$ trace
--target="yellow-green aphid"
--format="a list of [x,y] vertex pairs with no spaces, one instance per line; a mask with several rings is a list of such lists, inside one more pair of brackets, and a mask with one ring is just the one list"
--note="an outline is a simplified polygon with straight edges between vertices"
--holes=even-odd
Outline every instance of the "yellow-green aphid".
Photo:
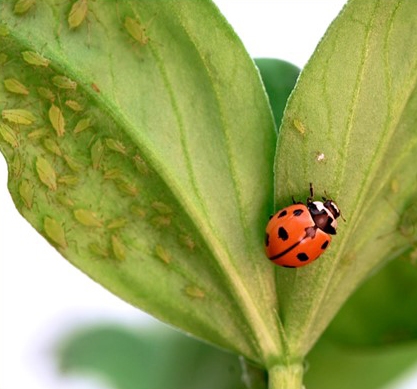
[[108,148],[112,150],[120,153],[125,155],[126,153],[126,148],[123,144],[123,143],[118,140],[111,138],[107,138],[105,141]]
[[85,20],[88,10],[88,1],[86,0],[78,0],[72,5],[68,18],[68,22],[70,29],[73,29],[77,27]]
[[24,85],[14,78],[9,78],[4,80],[4,84],[6,89],[10,92],[17,94],[28,95],[29,91],[25,85]]
[[125,227],[127,225],[128,221],[126,218],[121,217],[119,218],[113,219],[107,226],[108,229],[117,229]]
[[137,187],[135,185],[128,182],[124,180],[121,180],[117,182],[117,186],[119,190],[125,194],[133,197],[137,196],[139,192]]
[[58,183],[63,184],[69,186],[74,186],[78,185],[79,181],[79,177],[72,175],[64,175],[58,178]]
[[28,180],[23,180],[20,185],[19,188],[19,193],[23,201],[25,206],[29,209],[31,209],[33,204],[34,191],[33,187]]
[[76,112],[82,111],[83,109],[83,108],[77,101],[73,100],[67,100],[65,103],[69,108]]
[[80,163],[74,158],[68,155],[65,155],[64,158],[69,167],[72,171],[76,172],[80,171],[83,167],[84,166]]
[[106,170],[104,174],[104,179],[109,180],[115,180],[122,179],[123,177],[123,172],[119,169],[115,168],[111,168],[113,169]]
[[43,138],[46,134],[47,136],[48,130],[44,128],[40,128],[35,130],[34,130],[29,133],[28,133],[27,137],[32,140],[37,140]]
[[77,83],[74,81],[65,76],[54,76],[52,79],[53,84],[57,86],[59,88],[64,89],[75,90],[77,86]]
[[40,156],[39,155],[36,161],[36,169],[39,177],[42,183],[43,183],[51,190],[55,191],[57,188],[56,172],[55,171],[49,162],[44,158]]
[[94,254],[103,257],[108,257],[109,253],[107,249],[102,247],[96,243],[92,243],[88,245],[89,250]]
[[55,219],[48,217],[46,217],[44,221],[44,228],[45,232],[49,238],[51,240],[63,248],[67,248],[67,244],[64,230],[60,223],[55,220]]
[[73,208],[75,204],[74,203],[72,199],[68,197],[64,194],[62,193],[60,193],[56,195],[55,198],[58,202],[66,207],[71,208]]
[[44,147],[49,151],[54,154],[59,155],[57,156],[62,156],[62,152],[58,144],[53,140],[49,138],[48,138],[43,141],[43,143]]
[[0,122],[0,134],[3,139],[11,146],[15,148],[19,147],[19,142],[17,137],[16,134],[11,127],[6,124]]
[[60,108],[53,104],[52,104],[50,109],[48,113],[50,121],[58,136],[61,137],[64,135],[65,131],[65,121],[62,112]]
[[36,1],[34,0],[18,0],[15,4],[13,11],[17,14],[23,14],[29,11],[30,8],[34,5]]
[[100,139],[98,139],[93,145],[91,148],[91,156],[93,169],[98,170],[100,167],[102,160],[104,156],[104,147]]
[[146,215],[146,210],[143,208],[137,205],[133,205],[130,207],[130,211],[135,215],[141,218],[144,218]]
[[82,224],[89,227],[100,227],[102,226],[102,222],[100,221],[95,213],[89,210],[82,209],[78,209],[74,211],[74,215],[77,220]]
[[151,221],[154,226],[158,228],[166,227],[170,225],[171,223],[171,218],[167,216],[162,216],[163,215],[159,216],[153,217]]
[[196,245],[196,244],[192,238],[188,235],[181,235],[180,238],[181,242],[189,249],[193,251]]
[[50,89],[42,87],[38,87],[40,88],[37,88],[37,91],[40,96],[46,99],[51,101],[52,102],[56,99],[55,95]]
[[185,291],[187,295],[193,298],[197,298],[201,299],[205,297],[205,294],[203,290],[194,285],[190,285],[185,288]]
[[8,109],[2,111],[2,117],[10,122],[17,124],[24,125],[29,125],[33,123],[36,119],[36,118],[30,111],[22,109]]
[[167,205],[165,203],[158,201],[156,201],[151,204],[151,205],[158,213],[163,214],[169,214],[173,212],[171,208]]
[[24,60],[26,62],[31,65],[37,66],[48,67],[50,63],[50,60],[45,58],[39,54],[35,52],[31,51],[26,51],[21,53]]
[[133,158],[134,163],[138,171],[143,174],[148,174],[149,170],[149,169],[146,163],[139,155],[135,155]]
[[132,18],[128,17],[126,17],[124,25],[129,34],[131,35],[133,39],[137,41],[141,46],[145,46],[149,41],[149,38],[146,33],[147,26],[143,25],[138,21]]
[[297,131],[303,135],[304,135],[306,130],[304,125],[302,121],[298,119],[294,119],[293,122],[294,127],[298,130]]
[[115,235],[112,235],[111,237],[112,249],[115,256],[119,261],[121,261],[125,260],[126,256],[126,248],[120,239],[120,238]]
[[78,121],[74,129],[74,134],[77,134],[91,127],[91,118],[85,118]]
[[24,161],[20,153],[16,151],[15,151],[13,160],[11,166],[13,174],[15,178],[20,178],[20,177],[22,174],[25,166]]
[[172,259],[170,254],[160,245],[156,245],[155,249],[155,253],[159,259],[161,259],[164,263],[168,264],[170,263]]

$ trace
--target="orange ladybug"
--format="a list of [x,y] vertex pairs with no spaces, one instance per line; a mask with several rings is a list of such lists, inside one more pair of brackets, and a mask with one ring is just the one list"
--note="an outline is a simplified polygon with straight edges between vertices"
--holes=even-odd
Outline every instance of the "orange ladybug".
[[334,201],[329,199],[323,198],[323,202],[319,201],[313,201],[313,187],[310,183],[310,196],[307,200],[307,204],[300,203],[295,203],[281,210],[271,217],[266,227],[265,246],[265,251],[268,258],[277,265],[293,268],[304,266],[312,262],[316,259],[324,252],[331,242],[331,235],[336,235],[337,223],[337,219],[340,215],[340,210]]

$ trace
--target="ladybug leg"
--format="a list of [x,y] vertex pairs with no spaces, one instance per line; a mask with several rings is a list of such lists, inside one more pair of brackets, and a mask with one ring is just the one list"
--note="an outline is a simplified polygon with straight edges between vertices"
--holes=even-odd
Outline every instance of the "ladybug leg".
[[310,191],[310,195],[307,199],[307,204],[308,204],[312,203],[314,195],[314,192],[313,185],[310,181],[310,188],[309,186]]

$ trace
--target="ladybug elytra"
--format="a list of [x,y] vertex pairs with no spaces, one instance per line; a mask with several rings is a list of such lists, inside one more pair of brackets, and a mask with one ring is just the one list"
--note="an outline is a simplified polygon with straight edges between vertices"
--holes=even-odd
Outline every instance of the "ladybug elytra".
[[267,257],[273,262],[278,265],[291,268],[304,266],[312,262],[320,256],[330,244],[331,240],[331,235],[336,235],[337,219],[340,215],[340,210],[334,201],[329,199],[323,198],[323,202],[319,201],[313,201],[313,187],[310,183],[310,197],[308,197],[306,204],[299,202],[291,205],[279,211],[271,217],[266,227],[265,250]]

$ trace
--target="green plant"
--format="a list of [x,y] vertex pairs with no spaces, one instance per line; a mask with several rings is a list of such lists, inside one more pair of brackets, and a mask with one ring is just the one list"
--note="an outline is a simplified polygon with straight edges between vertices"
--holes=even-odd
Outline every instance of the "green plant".
[[[166,1],[105,2],[80,0],[70,4],[51,1],[0,2],[1,134],[0,148],[10,167],[9,189],[20,212],[69,261],[121,298],[200,338],[244,356],[269,372],[269,388],[301,388],[304,359],[343,303],[366,278],[393,258],[415,258],[417,217],[412,204],[417,194],[414,161],[417,149],[416,114],[417,37],[413,33],[417,4],[399,1],[351,0],[329,29],[308,65],[303,71],[288,102],[278,136],[268,101],[256,68],[233,31],[210,2]],[[264,226],[272,211],[291,202],[291,196],[307,198],[309,182],[336,199],[346,220],[328,251],[316,264],[297,270],[275,268],[264,258],[262,245]]]

